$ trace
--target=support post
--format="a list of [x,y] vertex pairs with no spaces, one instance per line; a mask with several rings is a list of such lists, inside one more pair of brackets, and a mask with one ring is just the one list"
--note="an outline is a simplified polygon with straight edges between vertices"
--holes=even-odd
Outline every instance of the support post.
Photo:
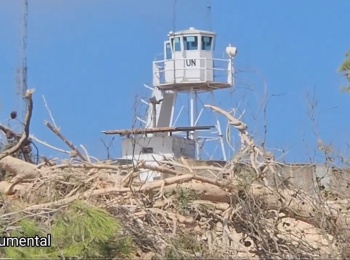
[[[198,100],[198,94],[196,91],[194,94],[194,112],[193,117],[195,121],[193,122],[194,126],[197,125],[198,121],[198,104],[197,106]],[[198,161],[200,158],[200,145],[199,141],[198,134],[197,132],[194,132],[195,147],[196,151],[196,156],[195,156]]]
[[227,159],[224,143],[223,136],[220,123],[218,118],[217,120],[217,126],[219,137],[221,147],[222,151],[223,159],[225,161],[227,161]]
[[[191,88],[190,97],[190,126],[193,127],[194,125],[194,93],[193,88]],[[193,140],[194,138],[194,131],[191,131],[191,136]]]
[[157,123],[156,120],[157,122],[156,118],[157,120],[156,115],[157,115],[156,112],[156,103],[152,103],[152,107],[153,119],[152,117],[153,121],[152,119],[153,123],[153,128],[156,128],[157,127]]

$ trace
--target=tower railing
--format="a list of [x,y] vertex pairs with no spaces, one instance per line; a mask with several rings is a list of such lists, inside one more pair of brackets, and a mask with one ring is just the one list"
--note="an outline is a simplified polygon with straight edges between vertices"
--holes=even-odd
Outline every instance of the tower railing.
[[[231,59],[203,58],[193,58],[194,59],[199,62],[199,66],[194,66],[192,67],[186,66],[186,61],[192,58],[177,58],[176,59],[172,59],[156,61],[153,62],[153,86],[159,86],[168,84],[179,83],[186,83],[191,82],[196,83],[213,82],[228,83],[228,78],[232,72],[230,68],[231,64]],[[169,64],[174,64],[170,68],[166,68],[166,62]],[[170,78],[169,75],[173,75]]]

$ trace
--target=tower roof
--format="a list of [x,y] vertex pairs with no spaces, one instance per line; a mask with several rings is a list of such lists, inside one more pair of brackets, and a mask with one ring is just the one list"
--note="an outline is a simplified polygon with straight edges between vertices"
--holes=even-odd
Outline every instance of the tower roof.
[[182,30],[174,32],[173,31],[169,32],[169,36],[176,35],[180,35],[197,34],[204,34],[213,35],[214,37],[215,33],[214,32],[202,30],[195,29],[194,27],[190,27],[189,29]]

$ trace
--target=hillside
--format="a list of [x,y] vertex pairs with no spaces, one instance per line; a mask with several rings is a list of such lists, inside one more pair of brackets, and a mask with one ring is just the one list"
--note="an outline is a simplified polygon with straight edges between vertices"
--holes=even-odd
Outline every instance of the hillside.
[[[160,162],[158,166],[151,166],[141,162],[135,165],[118,165],[108,161],[91,161],[87,151],[81,152],[55,128],[51,126],[53,131],[72,149],[71,157],[64,161],[52,161],[44,159],[38,166],[10,156],[19,151],[28,138],[32,106],[32,91],[27,91],[28,111],[26,118],[26,131],[19,137],[17,143],[0,154],[0,165],[4,174],[0,183],[1,201],[1,226],[5,236],[19,236],[23,237],[52,234],[52,246],[44,248],[0,248],[0,257],[25,258],[49,258],[53,257],[83,259],[95,257],[108,258],[171,259],[247,258],[251,259],[342,258],[349,257],[348,226],[349,216],[348,197],[320,185],[315,185],[315,196],[299,189],[279,175],[273,154],[264,152],[249,136],[246,125],[218,107],[208,106],[212,110],[227,117],[231,126],[241,134],[242,150],[224,165],[190,165],[186,157],[176,161],[168,160]],[[137,176],[144,170],[160,172],[168,178],[142,184]]]

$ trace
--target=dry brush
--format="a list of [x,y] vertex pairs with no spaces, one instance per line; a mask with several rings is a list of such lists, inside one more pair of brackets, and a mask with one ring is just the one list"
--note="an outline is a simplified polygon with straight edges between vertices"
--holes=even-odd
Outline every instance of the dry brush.
[[[230,124],[237,129],[241,137],[242,150],[223,167],[213,166],[189,166],[185,159],[161,161],[157,166],[151,166],[141,162],[135,165],[115,165],[109,161],[92,163],[85,151],[85,156],[53,126],[46,124],[73,152],[78,158],[74,163],[70,160],[58,162],[46,160],[37,166],[12,157],[10,150],[0,154],[0,168],[7,172],[0,184],[0,191],[2,195],[0,222],[4,232],[16,226],[20,218],[31,218],[48,233],[54,228],[56,212],[61,212],[78,202],[101,209],[118,220],[122,227],[122,231],[118,231],[117,237],[127,236],[135,249],[127,256],[144,258],[151,257],[162,259],[171,258],[208,258],[212,257],[288,259],[295,258],[344,258],[348,256],[349,236],[348,226],[350,215],[346,206],[348,199],[327,201],[322,193],[312,197],[300,190],[283,184],[277,172],[273,155],[266,152],[254,143],[248,134],[246,125],[218,107],[206,106],[227,117]],[[140,172],[146,170],[168,174],[168,178],[146,183],[141,182],[138,177]],[[249,154],[250,161],[242,168],[241,156]],[[204,170],[211,171],[213,178],[204,177],[200,173]],[[23,139],[28,138],[28,132],[24,132]],[[31,105],[31,94],[26,97]],[[276,180],[273,184],[269,183],[269,179]]]

